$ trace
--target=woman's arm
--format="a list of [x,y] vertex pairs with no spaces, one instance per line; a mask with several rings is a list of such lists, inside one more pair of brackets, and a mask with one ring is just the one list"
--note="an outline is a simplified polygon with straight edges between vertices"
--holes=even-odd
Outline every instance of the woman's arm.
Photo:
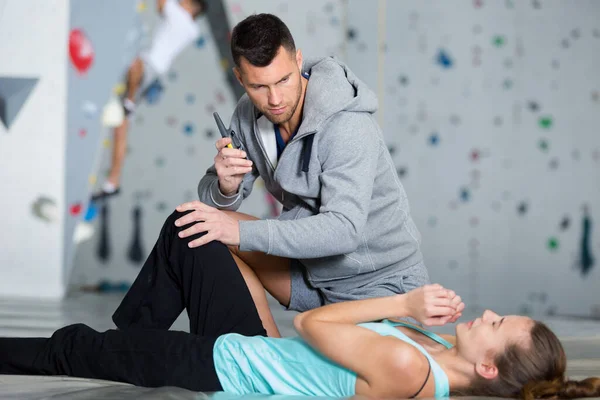
[[444,288],[440,285],[434,284],[421,287],[404,294],[384,297],[350,301],[331,304],[304,312],[296,316],[296,320],[300,322],[305,319],[313,319],[323,321],[351,324],[355,325],[360,323],[400,317],[413,317],[423,324],[431,326],[436,325],[442,325],[457,320],[464,306],[460,297],[456,295],[454,291]]
[[[385,336],[356,325],[360,323],[400,316],[411,316],[423,323],[441,325],[457,317],[464,306],[457,295],[439,285],[430,285],[413,290],[406,294],[332,304],[305,312],[296,316],[294,323],[296,330],[311,346],[336,363],[355,372],[367,383],[370,394],[379,397],[411,396],[423,382],[419,380],[421,370],[427,367],[427,362],[417,349],[410,345],[393,337]],[[392,385],[400,379],[404,379],[402,385]]]

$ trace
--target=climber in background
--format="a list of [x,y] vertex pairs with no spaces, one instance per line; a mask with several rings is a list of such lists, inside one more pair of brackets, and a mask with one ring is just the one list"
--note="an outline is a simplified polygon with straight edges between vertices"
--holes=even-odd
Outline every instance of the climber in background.
[[169,69],[176,57],[200,36],[200,30],[195,20],[206,12],[206,0],[157,0],[157,8],[161,17],[155,29],[151,47],[133,60],[126,73],[125,88],[122,98],[122,104],[123,112],[118,114],[122,117],[104,117],[105,120],[112,120],[107,125],[115,128],[113,141],[111,165],[109,175],[99,191],[92,195],[92,200],[97,200],[120,193],[120,180],[127,147],[127,136],[129,120],[136,108],[136,104],[152,86],[157,84],[159,80]]

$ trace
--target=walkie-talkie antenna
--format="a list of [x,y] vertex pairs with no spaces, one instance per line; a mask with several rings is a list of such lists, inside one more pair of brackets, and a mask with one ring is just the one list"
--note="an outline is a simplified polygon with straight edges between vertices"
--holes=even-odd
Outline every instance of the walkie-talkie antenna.
[[[223,138],[231,138],[230,132],[225,128],[224,124],[219,115],[217,112],[214,112],[213,115],[220,133]],[[233,148],[232,142],[225,147],[232,148]]]
[[220,132],[222,137],[229,137],[230,135],[219,115],[217,112],[214,112],[213,115],[216,122],[218,128]]

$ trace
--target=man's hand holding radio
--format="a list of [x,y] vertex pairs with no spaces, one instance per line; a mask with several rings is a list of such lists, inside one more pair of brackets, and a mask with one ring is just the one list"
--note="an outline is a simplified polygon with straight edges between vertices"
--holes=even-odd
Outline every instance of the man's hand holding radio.
[[230,138],[221,138],[216,143],[216,148],[218,152],[214,159],[215,168],[218,176],[219,188],[222,194],[226,196],[232,196],[237,193],[244,175],[252,171],[252,161],[246,159],[246,154],[243,150],[227,147],[233,140]]

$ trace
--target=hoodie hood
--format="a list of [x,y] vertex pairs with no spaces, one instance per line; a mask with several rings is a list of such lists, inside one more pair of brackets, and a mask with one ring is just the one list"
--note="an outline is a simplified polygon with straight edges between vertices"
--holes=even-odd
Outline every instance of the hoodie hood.
[[378,101],[375,93],[371,90],[342,62],[332,57],[315,59],[304,59],[302,72],[310,75],[305,96],[303,118],[299,134],[302,136],[306,133],[318,131],[329,118],[341,111],[364,112],[374,114],[378,108]]

